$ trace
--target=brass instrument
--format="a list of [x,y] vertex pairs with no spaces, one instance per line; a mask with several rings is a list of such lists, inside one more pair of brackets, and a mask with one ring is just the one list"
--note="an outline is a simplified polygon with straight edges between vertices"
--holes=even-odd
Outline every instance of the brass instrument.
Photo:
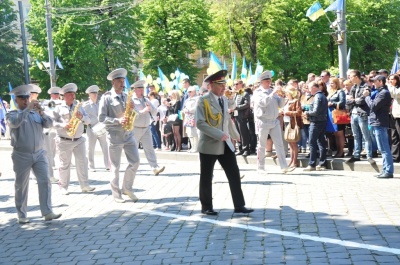
[[124,130],[128,131],[132,131],[134,126],[134,122],[137,115],[137,112],[132,108],[131,107],[131,102],[134,91],[133,88],[128,94],[126,102],[126,106],[124,115],[125,119],[127,119],[126,123],[123,126]]
[[70,127],[67,131],[68,136],[72,137],[72,139],[75,135],[79,126],[81,122],[81,120],[77,118],[77,116],[76,115],[79,110],[79,109],[82,104],[81,102],[78,102],[74,109],[73,114],[72,112],[71,118],[69,122]]
[[40,113],[44,111],[44,109],[41,105],[41,104],[42,103],[37,100],[32,100],[32,102],[34,105],[33,110],[40,114]]

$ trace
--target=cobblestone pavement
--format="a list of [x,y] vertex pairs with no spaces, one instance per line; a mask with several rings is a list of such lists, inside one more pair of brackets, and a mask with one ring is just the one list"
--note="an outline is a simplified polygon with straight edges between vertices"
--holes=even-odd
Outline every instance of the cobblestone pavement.
[[[200,215],[200,204],[198,198],[199,163],[194,161],[163,160],[159,163],[166,166],[166,171],[158,176],[152,176],[147,160],[143,159],[134,184],[135,194],[140,198],[136,204],[131,201],[119,205],[113,201],[108,181],[110,174],[103,169],[90,173],[91,185],[96,187],[95,193],[81,193],[74,168],[72,170],[70,196],[60,195],[57,185],[53,185],[53,209],[63,214],[59,220],[45,222],[40,215],[36,183],[31,180],[29,190],[28,213],[31,223],[23,225],[17,224],[14,202],[14,176],[9,150],[0,150],[0,239],[0,264],[311,264],[400,264],[400,178],[385,180],[375,179],[372,174],[347,171],[328,171],[305,174],[299,168],[287,175],[280,174],[278,166],[269,166],[267,174],[259,174],[254,170],[255,165],[240,164],[241,171],[246,176],[241,180],[247,207],[255,208],[255,212],[249,215],[233,214],[233,207],[227,180],[222,170],[216,165],[213,188],[215,210],[220,214],[216,217]],[[101,163],[102,157],[96,154],[97,165]],[[127,166],[124,159],[121,171]]]

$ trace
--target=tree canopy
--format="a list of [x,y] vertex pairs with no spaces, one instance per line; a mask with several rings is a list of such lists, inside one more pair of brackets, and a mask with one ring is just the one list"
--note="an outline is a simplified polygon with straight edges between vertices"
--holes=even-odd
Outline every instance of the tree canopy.
[[210,18],[208,14],[208,7],[203,0],[147,0],[143,2],[142,9],[145,17],[143,29],[144,33],[143,38],[143,57],[144,73],[156,75],[158,65],[166,74],[175,72],[176,67],[189,76],[196,76],[198,70],[194,65],[194,60],[189,59],[188,56],[197,50],[208,48],[208,39],[213,33],[209,26]]
[[[62,1],[54,1],[51,9],[54,47],[54,56],[59,57],[65,70],[57,71],[57,85],[62,86],[67,83],[73,82],[77,84],[81,92],[91,85],[95,84],[107,90],[110,85],[106,78],[107,74],[115,68],[123,67],[128,70],[129,78],[133,80],[132,73],[136,66],[139,47],[139,40],[141,33],[141,16],[138,6],[131,2],[122,1],[118,2],[105,0],[101,1],[91,0],[66,0]],[[42,0],[31,0],[32,7],[29,28],[34,41],[30,46],[30,54],[32,58],[47,62],[48,56],[45,16],[45,11]],[[34,63],[31,68],[32,76],[36,78],[42,87],[49,87],[49,76],[45,71],[41,71]]]
[[8,0],[2,0],[0,3],[0,70],[0,95],[3,96],[9,92],[8,85],[9,81],[13,87],[23,84],[24,80],[23,69],[23,62],[22,51],[16,46],[20,37],[19,30],[20,32],[20,25],[17,19],[17,12],[13,8],[14,5],[12,1]]

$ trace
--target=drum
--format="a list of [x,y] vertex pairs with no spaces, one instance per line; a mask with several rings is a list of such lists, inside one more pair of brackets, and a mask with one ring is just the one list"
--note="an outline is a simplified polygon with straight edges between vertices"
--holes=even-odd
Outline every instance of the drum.
[[107,132],[106,129],[106,125],[104,123],[98,122],[98,123],[91,127],[92,131],[98,136],[102,136],[103,135]]

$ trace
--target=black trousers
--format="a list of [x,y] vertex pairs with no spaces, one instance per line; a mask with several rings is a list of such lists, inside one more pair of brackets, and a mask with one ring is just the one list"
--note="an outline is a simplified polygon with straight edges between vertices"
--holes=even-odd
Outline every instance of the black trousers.
[[212,196],[212,182],[214,166],[216,161],[218,160],[222,167],[227,177],[229,184],[234,207],[237,208],[243,207],[245,204],[243,193],[241,187],[240,172],[237,163],[235,154],[231,151],[229,147],[225,143],[225,149],[223,155],[213,155],[200,153],[200,187],[199,191],[200,201],[202,205],[202,210],[209,210],[213,209]]
[[392,141],[391,148],[391,152],[393,157],[393,161],[396,162],[400,162],[400,118],[394,118],[393,120],[394,124],[394,128],[391,129],[391,143]]
[[240,139],[241,141],[239,145],[239,150],[248,151],[250,152],[250,134],[248,126],[248,119],[242,119],[238,117],[235,117],[235,122],[240,134]]

